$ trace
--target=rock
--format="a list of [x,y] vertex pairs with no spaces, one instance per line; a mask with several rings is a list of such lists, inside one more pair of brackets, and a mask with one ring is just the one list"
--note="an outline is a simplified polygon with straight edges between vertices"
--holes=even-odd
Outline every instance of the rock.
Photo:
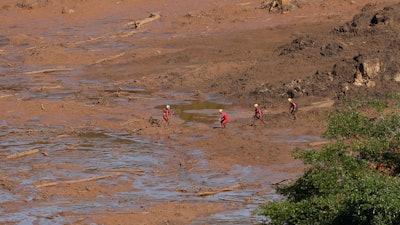
[[366,60],[360,64],[359,69],[361,73],[371,79],[372,78],[376,77],[381,71],[381,64],[379,60],[377,59],[368,59]]
[[151,125],[152,126],[156,126],[161,127],[161,121],[158,119],[151,117],[150,116],[149,120],[148,120]]
[[371,88],[376,86],[376,82],[375,81],[371,81],[371,80],[367,82],[366,85],[368,88]]
[[356,60],[361,61],[358,66],[358,70],[356,72],[354,76],[354,85],[358,86],[362,86],[365,85],[368,87],[374,87],[376,86],[376,82],[371,80],[372,79],[377,78],[379,74],[381,71],[381,64],[379,59],[364,59],[364,57],[360,56],[356,57]]
[[398,72],[398,73],[394,75],[394,79],[396,82],[400,82],[400,72]]
[[364,85],[364,82],[362,73],[359,71],[357,71],[355,75],[355,78],[353,84],[357,86],[360,86]]
[[73,9],[68,8],[70,7],[64,6],[62,9],[61,13],[64,14],[71,14],[75,12],[75,10]]
[[387,19],[385,15],[380,14],[376,14],[371,21],[371,25],[375,25],[379,23],[384,23]]
[[322,48],[320,54],[324,56],[331,56],[338,55],[342,50],[343,52],[343,48],[340,44],[336,43],[329,43],[324,47]]

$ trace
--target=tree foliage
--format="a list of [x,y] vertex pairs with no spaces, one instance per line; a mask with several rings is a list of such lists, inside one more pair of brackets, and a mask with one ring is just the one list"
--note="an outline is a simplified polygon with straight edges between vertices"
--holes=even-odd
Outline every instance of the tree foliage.
[[[345,104],[343,111],[328,116],[328,125],[323,137],[332,140],[330,144],[324,146],[319,150],[306,150],[297,148],[292,155],[296,158],[302,159],[308,170],[293,183],[289,185],[278,187],[277,191],[285,197],[284,201],[270,202],[260,207],[259,214],[268,217],[268,224],[277,225],[300,225],[304,224],[321,225],[337,225],[341,224],[356,225],[381,225],[400,224],[400,181],[399,177],[400,169],[400,115],[394,110],[384,114],[385,107],[389,104],[381,100],[374,99],[363,103],[357,100],[357,104]],[[378,116],[372,118],[357,111],[365,112],[367,108],[375,110]]]

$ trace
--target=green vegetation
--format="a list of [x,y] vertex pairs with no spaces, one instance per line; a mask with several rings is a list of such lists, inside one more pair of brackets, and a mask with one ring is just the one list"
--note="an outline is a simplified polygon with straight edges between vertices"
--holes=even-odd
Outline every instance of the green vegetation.
[[290,185],[278,187],[277,191],[285,197],[283,201],[267,203],[259,209],[259,214],[265,216],[268,220],[267,224],[278,225],[343,225],[391,225],[400,224],[400,116],[397,111],[400,101],[400,94],[390,94],[386,99],[387,102],[377,99],[365,101],[359,99],[347,100],[343,102],[343,110],[338,113],[329,115],[327,129],[323,136],[332,142],[318,150],[296,149],[293,154],[295,158],[302,159],[308,169],[303,175]]

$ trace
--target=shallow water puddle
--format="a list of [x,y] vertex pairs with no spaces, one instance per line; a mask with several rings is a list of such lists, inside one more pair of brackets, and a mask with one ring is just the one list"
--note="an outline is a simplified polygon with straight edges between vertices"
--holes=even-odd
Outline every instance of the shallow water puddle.
[[[226,104],[209,101],[187,100],[187,101],[171,104],[171,110],[181,119],[186,123],[199,123],[212,124],[218,121],[219,115],[218,109],[228,109],[230,105]],[[165,105],[160,105],[155,108],[161,109],[165,107]]]

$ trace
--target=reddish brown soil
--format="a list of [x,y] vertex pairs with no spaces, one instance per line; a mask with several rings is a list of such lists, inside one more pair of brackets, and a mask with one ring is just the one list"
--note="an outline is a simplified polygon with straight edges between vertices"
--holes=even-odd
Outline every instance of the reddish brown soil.
[[[341,59],[354,57],[361,50],[349,48],[339,55],[331,57],[320,57],[311,52],[280,56],[283,47],[299,37],[310,34],[320,40],[331,37],[331,31],[349,21],[370,1],[377,10],[398,1],[392,0],[359,1],[341,0],[321,0],[298,2],[281,14],[262,9],[260,1],[222,0],[181,1],[161,0],[144,1],[132,0],[109,1],[87,0],[40,1],[28,0],[2,0],[0,4],[0,21],[4,45],[0,46],[0,65],[4,81],[9,76],[24,76],[24,83],[3,84],[0,93],[1,112],[0,121],[8,121],[4,129],[22,128],[32,123],[31,118],[38,118],[34,123],[65,127],[56,135],[72,135],[82,129],[91,129],[95,127],[118,131],[127,131],[144,138],[190,149],[203,149],[207,154],[207,158],[217,168],[229,168],[235,165],[269,167],[294,161],[289,153],[296,146],[304,147],[304,143],[293,143],[277,139],[272,133],[277,132],[289,136],[319,136],[324,129],[324,111],[333,109],[335,95],[298,96],[297,101],[301,107],[295,122],[288,112],[287,96],[271,97],[253,94],[257,88],[268,83],[290,82],[295,79],[305,79],[319,71],[329,70]],[[171,202],[146,206],[143,211],[101,212],[88,218],[97,224],[187,224],[191,221],[225,210],[224,205],[213,203],[196,204],[189,202]],[[182,100],[203,101],[211,94],[219,96],[219,100],[227,103],[227,111],[231,116],[231,121],[225,130],[213,128],[219,126],[218,122],[212,125],[199,123],[187,127],[178,116],[174,116],[170,126],[166,128],[150,125],[148,115],[155,115],[161,120],[159,105]],[[92,182],[83,184],[65,185],[61,187],[41,189],[41,196],[74,196],[78,198],[93,198],[101,194],[107,195],[133,188],[122,183],[112,189]],[[61,68],[67,70],[77,71],[76,80],[99,80],[105,86],[94,86],[82,83],[77,87],[70,87],[58,81],[57,71],[37,72],[43,69]],[[58,100],[27,98],[23,93],[48,93],[76,88],[80,91],[72,98]],[[267,125],[250,126],[253,110],[251,105],[256,102],[263,105],[267,120]],[[144,99],[137,98],[122,88],[128,86],[145,89],[151,92],[151,97]],[[177,152],[175,157],[188,172],[197,159],[187,158]],[[158,11],[162,17],[136,27],[130,22],[144,20]],[[4,175],[0,174],[3,188],[13,189],[14,184]],[[23,206],[7,202],[1,206],[12,212]],[[77,169],[70,165],[34,165],[34,169],[64,166],[72,170]],[[31,87],[27,84],[39,81],[46,84]],[[60,215],[81,218],[77,212]],[[82,220],[77,219],[75,224],[87,224],[87,217]],[[129,99],[128,104],[113,100],[117,98]],[[115,45],[115,48],[100,48],[104,45]],[[301,173],[301,167],[288,172]],[[119,48],[118,42],[130,47]],[[39,131],[26,130],[25,135]],[[188,141],[193,136],[204,137]],[[115,88],[110,92],[104,92],[108,88]],[[116,119],[105,121],[104,117]]]

